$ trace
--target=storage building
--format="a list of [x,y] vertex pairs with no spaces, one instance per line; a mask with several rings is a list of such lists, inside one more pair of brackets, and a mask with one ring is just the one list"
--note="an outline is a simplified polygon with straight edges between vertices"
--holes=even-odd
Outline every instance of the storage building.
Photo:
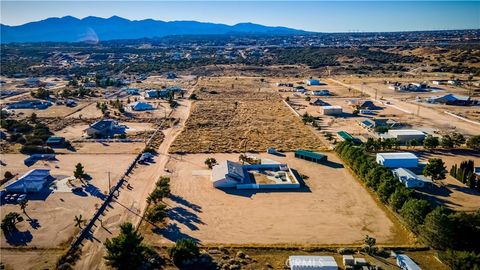
[[320,81],[316,79],[310,79],[306,81],[307,85],[312,86],[316,85],[320,85]]
[[337,115],[342,113],[342,107],[340,106],[321,106],[321,110],[323,115]]
[[387,135],[387,137],[394,138],[395,138],[401,143],[405,143],[408,141],[412,141],[414,140],[418,142],[422,142],[425,139],[426,135],[424,132],[418,130],[410,129],[399,129],[395,130],[388,130]]
[[389,153],[377,153],[376,156],[376,162],[381,165],[387,168],[398,168],[402,167],[407,168],[414,168],[418,166],[418,157],[411,153],[407,152],[393,152]]
[[421,270],[421,268],[410,258],[406,255],[397,255],[396,260],[399,267],[404,270]]
[[338,266],[333,256],[289,256],[287,263],[287,267],[290,267],[291,270],[338,270]]
[[403,184],[408,188],[423,187],[427,184],[425,183],[431,183],[431,181],[422,176],[417,176],[416,174],[409,170],[405,168],[398,168],[393,170],[392,171],[393,175]]
[[322,154],[306,150],[297,150],[294,155],[295,155],[296,158],[304,159],[305,160],[314,162],[319,163],[324,162],[322,161],[327,161],[327,156]]

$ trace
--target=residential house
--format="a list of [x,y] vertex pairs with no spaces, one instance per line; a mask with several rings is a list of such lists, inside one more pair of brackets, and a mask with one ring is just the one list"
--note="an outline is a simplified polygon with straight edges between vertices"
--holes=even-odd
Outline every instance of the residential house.
[[153,110],[155,109],[152,104],[144,102],[134,102],[127,105],[134,111],[140,111]]
[[410,170],[405,168],[397,168],[392,170],[393,175],[403,184],[404,184],[406,188],[424,187],[426,183],[430,183],[432,182],[428,179],[422,176],[418,176]]
[[10,109],[45,109],[52,105],[52,103],[48,101],[36,100],[21,100],[23,101],[14,102],[7,105],[7,108]]
[[363,120],[359,122],[359,125],[366,129],[371,131],[381,127],[384,127],[388,129],[401,127],[404,124],[395,121],[395,120],[383,118],[378,118],[380,119],[369,119]]
[[469,97],[464,96],[460,96],[449,93],[442,96],[438,96],[427,98],[427,102],[430,103],[435,103],[448,105],[465,106],[475,105],[479,103],[477,100],[473,100]]
[[65,146],[66,141],[64,137],[60,137],[52,136],[48,138],[46,142],[47,146],[49,146],[53,148],[61,148]]
[[311,92],[312,95],[317,96],[329,96],[330,94],[329,90],[323,89],[321,90],[315,90]]
[[321,100],[317,98],[315,101],[309,103],[312,105],[315,106],[329,106],[330,104]]
[[122,125],[118,125],[118,121],[111,119],[102,119],[92,124],[87,128],[84,131],[87,136],[92,137],[111,137],[117,134],[124,134],[125,132],[126,127]]
[[32,193],[40,191],[41,189],[45,187],[47,183],[51,178],[49,169],[33,169],[22,176],[12,183],[6,186],[6,191],[12,193]]

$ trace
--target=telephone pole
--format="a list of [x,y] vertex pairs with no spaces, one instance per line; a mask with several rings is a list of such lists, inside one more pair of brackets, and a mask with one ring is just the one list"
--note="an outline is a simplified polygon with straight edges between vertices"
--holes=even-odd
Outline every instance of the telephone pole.
[[111,191],[111,184],[110,171],[108,171],[108,178],[109,190],[109,194]]

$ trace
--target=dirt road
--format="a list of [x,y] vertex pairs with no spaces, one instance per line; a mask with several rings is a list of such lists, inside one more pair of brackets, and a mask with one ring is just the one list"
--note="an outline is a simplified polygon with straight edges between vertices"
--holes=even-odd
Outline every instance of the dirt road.
[[[458,131],[465,134],[474,135],[480,134],[480,126],[470,123],[459,118],[437,110],[420,105],[419,116],[415,116],[422,119],[426,123],[430,123],[431,126],[440,129],[449,129],[454,128]],[[391,104],[383,104],[392,107],[405,113],[416,114],[418,109],[418,104],[413,104],[390,97],[384,99]],[[331,82],[363,92],[373,97],[375,96],[375,90],[366,85],[360,86],[353,84],[348,84],[332,78],[327,80]]]
[[172,113],[172,117],[179,118],[179,125],[175,126],[163,131],[165,138],[158,150],[159,155],[155,159],[155,163],[148,165],[139,165],[134,169],[132,174],[126,179],[132,188],[123,187],[120,191],[118,198],[113,202],[99,222],[97,222],[93,234],[93,239],[83,241],[82,256],[75,266],[75,269],[106,269],[103,258],[104,254],[103,242],[108,238],[111,238],[117,235],[119,230],[119,225],[127,221],[138,225],[146,205],[146,198],[154,187],[155,183],[161,175],[166,175],[165,166],[169,160],[168,150],[177,135],[180,133],[189,114],[191,105],[191,101],[185,99],[179,102],[180,106]]

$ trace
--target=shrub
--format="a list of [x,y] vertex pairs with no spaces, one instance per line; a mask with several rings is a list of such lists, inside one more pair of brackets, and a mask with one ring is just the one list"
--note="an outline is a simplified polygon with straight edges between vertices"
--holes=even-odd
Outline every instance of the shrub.
[[4,178],[8,180],[13,178],[14,176],[10,171],[6,171],[4,174]]
[[175,265],[180,266],[186,264],[190,260],[194,259],[195,258],[199,255],[199,248],[197,244],[194,240],[185,238],[186,239],[181,239],[176,242],[174,247],[170,250],[170,256],[172,259]]
[[49,154],[54,153],[54,151],[53,149],[49,147],[45,147],[36,145],[23,145],[20,150],[21,153],[26,154]]

